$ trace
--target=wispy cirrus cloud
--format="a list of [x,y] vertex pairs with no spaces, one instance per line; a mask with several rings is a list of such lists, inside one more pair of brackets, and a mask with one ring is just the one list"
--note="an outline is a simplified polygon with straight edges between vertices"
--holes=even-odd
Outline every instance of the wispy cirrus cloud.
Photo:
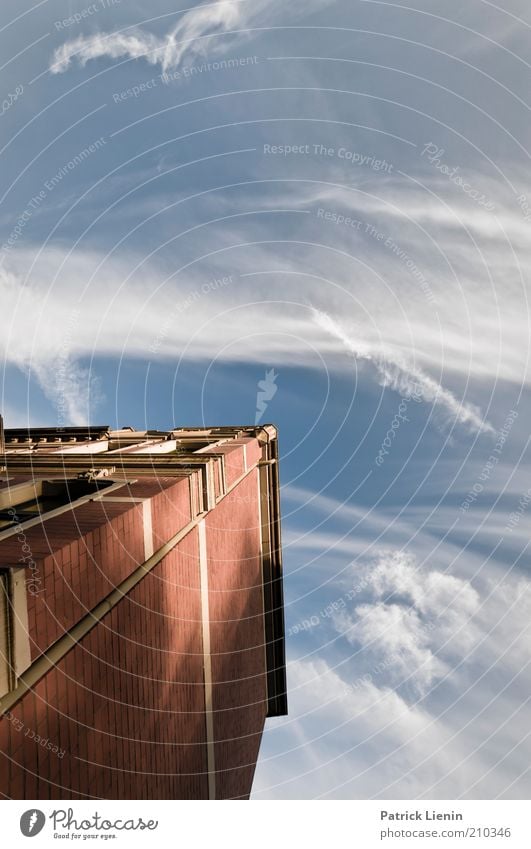
[[361,340],[357,342],[344,330],[340,323],[322,310],[313,309],[313,319],[318,326],[342,342],[354,358],[371,362],[379,374],[381,385],[388,387],[408,398],[415,396],[426,402],[440,406],[450,418],[479,432],[494,432],[492,425],[483,418],[479,409],[467,403],[462,403],[448,390],[419,368],[407,362],[405,358],[400,358],[396,352],[386,351],[384,348],[377,350]]
[[[304,303],[297,306],[299,279],[297,256],[284,256],[283,267],[286,272],[273,281],[270,274],[256,281],[253,301],[249,303],[246,274],[234,276],[230,285],[204,294],[205,281],[225,274],[227,266],[214,264],[188,269],[184,275],[167,277],[163,262],[147,261],[130,250],[112,258],[97,250],[79,250],[70,256],[58,248],[45,248],[34,263],[32,251],[18,249],[10,254],[0,271],[5,309],[0,318],[6,341],[6,361],[22,366],[30,363],[49,398],[67,336],[70,373],[74,375],[76,360],[92,355],[94,349],[102,356],[151,357],[155,343],[157,358],[169,359],[176,356],[204,361],[222,353],[225,360],[235,362],[263,362],[263,338],[248,333],[248,326],[264,326],[271,335],[267,358],[273,368],[287,362],[309,367],[306,347],[309,342],[326,360],[331,370],[348,371],[351,357],[367,361],[380,384],[406,396],[414,395],[439,409],[447,422],[454,421],[476,432],[492,432],[491,424],[483,418],[479,409],[436,381],[429,373],[441,365],[427,335],[425,313],[411,311],[410,317],[416,345],[402,350],[393,335],[392,308],[377,316],[383,342],[364,328],[359,340],[354,340],[355,315],[347,325],[341,317],[342,303],[333,303],[329,313],[308,305],[323,303],[320,281],[309,280]],[[238,253],[238,267],[241,272],[269,266],[278,260],[278,250],[255,245],[244,255]],[[320,251],[305,259],[316,269],[329,258]],[[127,295],[128,309],[117,313],[113,306],[119,293]],[[72,388],[71,396],[74,401],[86,376],[64,382]],[[83,309],[83,320],[78,322],[74,334],[69,329],[73,311]],[[159,345],[161,309],[167,317],[168,329]],[[242,238],[240,233],[228,233],[227,238],[236,245]],[[76,294],[85,290],[86,296],[81,307]],[[21,325],[32,328],[32,333],[16,331]],[[348,268],[337,268],[337,276],[348,273]],[[92,389],[81,404],[85,410]],[[462,345],[469,343],[463,332]]]
[[[153,65],[160,65],[164,72],[178,68],[184,57],[223,51],[228,44],[225,38],[223,42],[213,41],[214,36],[234,31],[239,38],[246,36],[245,29],[256,21],[267,22],[270,16],[286,8],[277,0],[222,0],[218,2],[200,5],[184,14],[170,31],[161,36],[138,27],[107,33],[98,33],[88,36],[82,35],[66,42],[54,51],[49,71],[56,74],[66,71],[75,58],[83,67],[88,61],[99,58],[118,59],[143,59]],[[300,11],[305,13],[328,4],[333,0],[308,0],[300,10],[294,7],[290,13]]]
[[57,358],[48,362],[40,362],[38,358],[33,361],[31,367],[31,372],[37,379],[44,394],[53,405],[57,426],[61,427],[70,424],[76,426],[82,426],[93,419],[95,410],[102,402],[104,398],[101,388],[101,381],[99,377],[94,371],[79,364],[74,358],[60,354]]
[[140,28],[108,33],[99,33],[89,36],[80,36],[61,45],[54,53],[50,69],[54,74],[66,71],[74,58],[83,66],[90,60],[105,57],[111,59],[127,58],[132,59],[143,59],[153,65],[160,64],[163,71],[177,67],[186,53],[195,54],[204,49],[204,44],[198,41],[216,33],[225,31],[240,24],[246,15],[241,8],[243,3],[233,2],[220,2],[199,7],[186,13],[166,35],[158,36]]

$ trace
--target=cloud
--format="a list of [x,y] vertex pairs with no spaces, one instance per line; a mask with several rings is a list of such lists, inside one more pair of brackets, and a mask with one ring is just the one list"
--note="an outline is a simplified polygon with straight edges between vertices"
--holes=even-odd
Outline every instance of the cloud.
[[[419,798],[426,784],[446,774],[460,761],[458,744],[452,741],[451,729],[442,722],[437,722],[424,705],[410,705],[394,690],[369,681],[354,689],[345,681],[340,672],[324,660],[307,658],[290,663],[288,669],[290,716],[265,737],[253,788],[253,798],[307,798]],[[477,763],[467,769],[463,768],[453,780],[454,796],[477,776]],[[393,791],[385,790],[396,781]],[[426,764],[416,769],[426,759]]]
[[350,643],[371,654],[378,670],[378,664],[382,664],[388,679],[395,685],[405,684],[418,695],[424,695],[438,681],[451,671],[450,661],[471,647],[477,633],[472,621],[480,602],[479,595],[468,582],[460,578],[434,570],[430,571],[417,567],[415,558],[400,551],[392,551],[381,555],[376,564],[368,568],[365,580],[371,601],[356,605],[352,614],[342,611],[336,615],[335,622],[338,630]]
[[[20,366],[31,362],[47,393],[53,385],[57,359],[68,335],[68,359],[72,402],[88,375],[74,371],[76,361],[97,351],[98,356],[126,356],[163,359],[182,358],[208,361],[215,357],[228,362],[263,362],[264,332],[268,339],[268,361],[272,367],[284,366],[288,360],[293,366],[327,368],[331,371],[349,372],[351,356],[369,362],[381,385],[409,397],[414,394],[455,421],[481,433],[492,430],[475,405],[459,399],[450,389],[442,386],[415,362],[424,357],[429,368],[437,364],[436,351],[427,331],[424,313],[411,306],[408,316],[416,346],[410,352],[398,348],[391,304],[379,310],[367,300],[366,308],[375,310],[373,325],[380,327],[381,343],[365,331],[358,342],[339,315],[347,313],[344,302],[331,295],[330,315],[319,308],[324,299],[321,280],[308,278],[303,297],[300,293],[300,281],[308,264],[317,272],[334,258],[332,253],[291,250],[252,244],[245,249],[215,251],[218,244],[238,245],[246,239],[241,232],[228,229],[212,240],[211,257],[178,272],[178,256],[147,259],[126,249],[113,257],[96,250],[80,249],[69,255],[58,247],[41,249],[36,257],[32,250],[17,248],[6,257],[0,273],[5,309],[0,317],[6,341],[6,360]],[[253,296],[250,300],[247,271],[281,266],[275,278],[271,274],[253,279]],[[238,269],[227,286],[209,289],[208,280],[225,277],[234,267]],[[352,268],[339,262],[333,273],[338,280],[352,275]],[[84,311],[74,333],[67,331],[75,309]],[[357,284],[346,281],[343,290],[348,307],[350,289],[357,290]],[[318,351],[323,360],[308,361],[308,349]],[[461,336],[461,347],[468,345],[464,332]],[[249,327],[260,328],[260,333],[249,333]],[[81,407],[86,410],[90,389]],[[85,291],[80,305],[78,293]]]
[[105,57],[112,59],[125,58],[134,59],[143,58],[152,65],[160,64],[163,72],[178,67],[186,53],[195,54],[204,51],[205,47],[199,40],[241,24],[243,18],[241,2],[221,2],[209,4],[190,11],[183,15],[175,27],[164,36],[160,37],[140,29],[134,29],[126,32],[99,33],[92,36],[80,36],[61,45],[54,53],[50,69],[54,74],[66,71],[74,57],[83,66],[90,60]]
[[408,364],[405,358],[398,359],[397,353],[386,352],[384,347],[379,351],[361,341],[355,341],[346,333],[338,322],[325,312],[313,309],[313,319],[318,326],[341,341],[356,359],[367,360],[374,365],[380,377],[381,385],[392,389],[404,397],[418,399],[438,405],[447,411],[449,417],[473,430],[494,433],[494,428],[481,415],[479,409],[469,404],[463,404],[449,391],[445,389],[432,378],[420,369]]
[[[367,363],[366,372],[382,386],[410,398],[414,393],[438,412],[435,421],[454,422],[479,433],[492,431],[491,418],[501,428],[505,414],[482,412],[498,382],[529,382],[527,288],[517,277],[513,259],[497,245],[487,258],[495,278],[487,287],[472,260],[474,256],[450,213],[435,222],[439,247],[455,266],[451,271],[410,216],[417,216],[426,224],[435,207],[432,199],[425,202],[422,193],[404,190],[400,219],[390,203],[380,201],[378,207],[363,193],[303,184],[290,194],[276,183],[260,190],[260,210],[302,209],[308,214],[282,217],[283,241],[278,241],[278,220],[247,214],[258,207],[255,193],[225,191],[202,196],[192,221],[218,221],[212,228],[199,227],[180,237],[191,226],[183,196],[149,195],[134,209],[135,221],[148,213],[160,226],[160,240],[168,245],[145,256],[127,240],[107,255],[102,247],[79,247],[70,255],[58,246],[35,249],[17,244],[4,258],[1,274],[4,309],[0,324],[9,338],[6,361],[21,365],[31,360],[47,394],[53,392],[55,361],[62,343],[62,330],[77,302],[76,292],[88,288],[83,304],[83,318],[71,339],[70,364],[97,351],[98,356],[209,360],[262,363],[266,333],[270,367],[298,366],[351,374],[353,359]],[[328,224],[316,215],[321,205],[374,223],[381,233],[388,234],[427,270],[438,308],[426,299],[402,262],[367,234]],[[512,231],[524,271],[531,269],[529,243],[516,226]],[[122,205],[106,217],[106,233],[122,232]],[[230,286],[204,292],[205,282],[232,273]],[[106,188],[113,200],[125,190],[111,182]],[[518,213],[506,209],[506,226],[518,222]],[[84,385],[88,376],[77,374],[70,385]],[[485,251],[496,241],[484,231]],[[484,213],[476,213],[469,219],[472,229]],[[309,361],[308,350],[314,350],[322,359]],[[91,390],[81,404],[86,409]],[[206,256],[205,233],[209,234]]]
[[101,387],[101,379],[94,371],[82,366],[66,354],[62,354],[54,360],[41,362],[37,359],[33,361],[31,369],[33,375],[38,381],[42,390],[54,407],[56,426],[61,427],[68,425],[81,426],[94,421],[94,413],[98,406],[105,400]]
[[160,56],[163,49],[163,42],[154,35],[139,31],[126,33],[99,33],[92,36],[80,36],[65,43],[55,50],[49,70],[55,74],[62,73],[67,70],[75,57],[82,67],[89,61],[97,58],[106,57],[114,59],[125,57],[133,59],[143,58],[151,64],[155,64],[160,61]]
[[[526,738],[531,716],[527,683],[530,655],[525,637],[531,613],[531,583],[509,575],[501,585],[490,577],[480,580],[476,590],[467,580],[432,569],[417,568],[417,562],[400,552],[390,551],[366,564],[365,577],[369,599],[356,606],[347,619],[357,631],[349,657],[336,640],[332,648],[328,641],[329,632],[320,632],[325,642],[319,657],[304,655],[288,663],[289,715],[266,730],[252,795],[258,798],[496,798],[529,798],[529,746]],[[345,623],[334,622],[341,633],[345,632]],[[436,629],[425,628],[433,619]],[[404,612],[409,605],[413,615]],[[385,611],[379,619],[377,609]]]
[[[163,72],[177,69],[185,57],[218,53],[227,48],[227,38],[220,43],[212,37],[218,34],[230,34],[231,30],[239,30],[236,34],[240,39],[247,34],[241,31],[248,27],[258,18],[263,23],[286,7],[278,0],[221,0],[221,2],[203,4],[185,13],[174,27],[166,35],[158,36],[139,28],[129,28],[125,31],[99,33],[89,36],[82,35],[63,44],[55,50],[50,65],[50,71],[55,74],[65,72],[75,58],[82,67],[89,61],[98,58],[121,59],[143,59],[153,65],[160,65]],[[309,0],[304,7],[305,14],[315,8],[321,8],[333,0]]]
[[[105,219],[105,236],[111,240],[110,256],[97,240],[69,254],[58,246],[37,249],[21,239],[3,260],[2,297],[7,307],[0,317],[0,324],[11,337],[5,353],[9,362],[24,363],[38,351],[43,380],[45,369],[51,369],[78,290],[90,286],[83,304],[84,317],[71,341],[71,360],[92,355],[142,357],[164,359],[186,358],[204,362],[214,357],[230,362],[262,362],[266,333],[269,366],[321,367],[343,375],[351,373],[353,359],[367,363],[366,372],[386,388],[407,396],[415,392],[438,412],[435,421],[452,421],[481,433],[502,426],[505,414],[498,403],[486,408],[498,384],[507,393],[529,378],[528,282],[520,277],[514,256],[493,237],[494,218],[479,210],[468,216],[459,196],[456,216],[422,191],[382,182],[377,198],[356,190],[302,182],[286,187],[276,181],[258,188],[211,192],[197,198],[190,214],[182,188],[171,196],[166,181],[154,184],[138,204],[112,205],[127,187],[106,180],[103,198],[95,191],[97,214],[110,203]],[[394,240],[427,274],[437,305],[427,299],[400,258],[365,232],[328,223],[317,215],[319,207],[358,217]],[[499,216],[511,232],[523,274],[529,276],[531,253],[518,210],[504,207]],[[157,230],[161,247],[144,256],[137,222],[147,219]],[[492,281],[488,280],[474,246],[469,243],[458,223],[463,218],[482,245]],[[206,280],[233,274],[229,287],[203,293]],[[131,237],[112,247],[114,233],[122,234],[126,215],[133,215]],[[128,176],[127,191],[153,171],[143,159],[140,176],[134,171]],[[298,213],[269,219],[270,210],[291,209]],[[323,360],[309,362],[308,351],[314,349]],[[437,237],[436,247],[428,237],[431,225]],[[29,265],[32,269],[29,285],[24,281]],[[68,218],[77,222],[75,209]],[[440,256],[451,257],[451,266]],[[120,310],[113,308],[119,296]]]
[[[91,264],[87,254],[79,255],[70,265],[72,288],[57,282],[56,277],[61,278],[60,269],[65,257],[60,251],[45,252],[36,274],[38,283],[34,281],[29,270],[32,261],[26,252],[14,252],[7,265],[0,267],[0,286],[4,308],[0,317],[0,335],[3,341],[2,354],[5,366],[11,364],[17,366],[27,377],[36,379],[41,389],[54,408],[54,420],[57,426],[82,425],[93,419],[92,411],[103,401],[100,379],[94,371],[80,364],[79,358],[89,352],[86,333],[90,327],[94,328],[95,316],[81,310],[78,301],[78,294],[82,289],[84,272]],[[28,407],[25,416],[26,423],[35,423],[35,411]],[[5,417],[11,427],[20,419],[20,414],[8,418],[9,410]],[[62,293],[57,299],[57,288]]]

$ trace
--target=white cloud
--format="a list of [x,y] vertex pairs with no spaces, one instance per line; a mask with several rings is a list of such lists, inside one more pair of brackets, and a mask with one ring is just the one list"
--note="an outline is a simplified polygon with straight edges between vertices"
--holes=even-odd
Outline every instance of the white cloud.
[[[336,650],[326,658],[303,657],[288,664],[289,716],[267,727],[252,795],[258,798],[450,798],[528,798],[527,766],[529,759],[527,732],[531,718],[527,687],[530,652],[524,634],[529,628],[531,594],[529,581],[509,577],[501,586],[487,578],[479,595],[467,581],[431,570],[424,573],[402,554],[388,554],[367,569],[366,578],[373,581],[372,592],[380,600],[400,592],[415,612],[411,623],[389,616],[358,633],[366,643],[347,660]],[[399,687],[399,679],[416,672],[419,661],[425,664],[425,671],[416,678],[416,690]],[[420,624],[437,615],[438,628],[426,642],[419,633]],[[427,693],[431,682],[440,684],[436,695]]]
[[[487,284],[473,260],[474,254],[450,213],[436,221],[438,247],[453,260],[450,271],[424,234],[409,218],[417,215],[426,226],[435,201],[406,190],[399,211],[381,200],[377,206],[364,193],[302,185],[289,195],[276,186],[260,200],[260,209],[306,209],[314,213],[283,218],[286,241],[278,244],[276,228],[245,213],[257,206],[256,197],[221,192],[202,199],[197,214],[202,221],[242,211],[242,218],[217,224],[205,254],[204,228],[186,237],[185,256],[199,257],[179,270],[183,241],[147,259],[121,246],[119,260],[85,248],[69,255],[57,248],[43,248],[31,272],[29,285],[24,281],[34,253],[17,245],[5,259],[2,274],[3,299],[9,306],[0,317],[0,324],[11,337],[5,353],[9,362],[26,363],[39,351],[40,376],[53,365],[63,328],[76,300],[72,295],[90,281],[89,294],[83,304],[83,318],[70,345],[72,362],[97,350],[98,355],[148,357],[161,332],[161,313],[169,328],[155,354],[159,358],[192,358],[203,362],[215,357],[231,361],[262,362],[266,332],[270,366],[324,367],[307,357],[312,348],[322,356],[328,370],[351,373],[353,359],[364,362],[381,385],[408,396],[416,389],[437,413],[435,421],[453,421],[478,432],[491,431],[490,414],[481,414],[497,381],[529,382],[528,285],[520,280],[512,257],[484,233],[485,259],[495,277]],[[322,223],[315,211],[321,205],[371,221],[385,234],[389,233],[427,271],[437,306],[427,300],[398,258],[365,234]],[[529,245],[521,231],[521,215],[508,207],[504,212],[523,270],[531,269]],[[201,286],[210,278],[235,272],[231,286],[201,295]],[[161,239],[166,238],[165,225],[170,221],[172,234],[190,226],[186,215],[180,223],[178,205],[176,222],[169,211],[161,223]],[[201,296],[178,313],[173,307],[198,290]],[[165,207],[162,199],[146,198],[149,213]],[[467,220],[472,230],[485,213],[475,211]],[[137,217],[146,213],[142,205],[134,210]],[[114,214],[111,210],[108,230],[112,232]],[[395,197],[396,187],[388,186],[389,196]],[[108,187],[114,200],[117,188]]]
[[478,408],[461,402],[449,391],[445,389],[432,378],[417,367],[384,348],[373,349],[365,343],[355,341],[345,332],[340,324],[329,315],[319,310],[313,310],[314,320],[319,327],[337,338],[354,357],[372,362],[376,368],[380,378],[381,385],[391,388],[407,398],[420,398],[424,401],[438,405],[445,409],[450,417],[458,422],[481,432],[494,432],[493,426],[481,416]]
[[[442,723],[437,723],[424,707],[408,705],[393,689],[368,682],[353,690],[338,671],[323,660],[302,659],[288,665],[290,715],[273,731],[266,730],[265,749],[259,761],[253,791],[255,798],[314,798],[322,796],[337,798],[413,798],[420,795],[425,781],[449,772],[458,760],[458,748],[451,743],[449,729]],[[477,773],[473,767],[457,777],[454,783],[455,790]],[[416,764],[431,754],[433,759],[428,766],[414,773]],[[399,781],[392,793],[385,793],[386,785]],[[404,774],[412,770],[411,778],[404,780]]]
[[[249,281],[236,273],[230,286],[204,292],[205,281],[226,275],[230,257],[217,257],[219,264],[200,265],[177,278],[167,279],[160,265],[129,253],[120,253],[120,260],[84,250],[68,255],[55,248],[45,248],[35,260],[32,251],[13,250],[0,270],[4,309],[0,318],[6,341],[5,360],[20,365],[30,365],[48,393],[56,380],[57,359],[68,335],[69,393],[72,402],[87,378],[75,364],[77,358],[97,355],[174,358],[180,356],[204,361],[221,355],[227,361],[263,362],[264,332],[269,333],[268,358],[271,366],[283,366],[288,358],[294,365],[322,367],[322,361],[308,362],[308,348],[321,352],[329,369],[349,370],[348,356],[361,357],[374,365],[380,384],[408,396],[416,390],[423,400],[434,405],[455,421],[482,432],[492,429],[471,403],[460,401],[392,344],[378,347],[373,340],[354,343],[337,320],[303,303],[298,307],[298,258],[284,260],[285,271],[293,270],[293,275],[254,281],[254,296],[249,300]],[[273,262],[272,251],[253,246],[248,253],[237,257],[239,271],[267,267]],[[308,297],[318,304],[322,299],[322,286],[311,280],[307,288]],[[74,333],[67,331],[74,311],[83,309]],[[80,307],[77,294],[88,286],[85,297]],[[422,319],[419,315],[418,331],[423,334]],[[261,329],[261,333],[248,333],[252,327]]]
[[[176,314],[156,356],[174,358],[183,355],[204,361],[223,352],[224,359],[263,362],[264,337],[249,335],[248,328],[259,327],[267,333],[271,366],[308,364],[307,351],[315,347],[331,371],[352,372],[352,359],[365,362],[381,384],[407,396],[417,387],[424,401],[433,405],[439,416],[481,432],[490,430],[492,414],[481,414],[497,381],[517,384],[530,381],[529,282],[531,267],[529,227],[515,203],[497,201],[497,216],[470,205],[464,196],[428,174],[438,198],[390,174],[364,191],[354,184],[365,176],[353,171],[353,186],[331,185],[339,165],[325,162],[320,176],[331,183],[261,183],[259,191],[220,191],[200,197],[192,222],[217,220],[215,229],[199,229],[181,240],[180,231],[190,227],[183,194],[161,196],[155,185],[138,206],[121,205],[108,211],[108,233],[134,208],[135,223],[160,212],[160,240],[179,234],[175,245],[146,260],[122,244],[119,261],[83,249],[71,257],[54,248],[44,249],[33,270],[30,288],[23,281],[30,253],[17,245],[6,258],[2,287],[13,312],[0,317],[4,327],[12,313],[23,334],[14,326],[7,354],[10,361],[25,360],[38,350],[47,365],[53,357],[58,334],[71,309],[72,282],[81,289],[94,271],[89,297],[83,305],[85,318],[72,342],[72,357],[89,355],[96,346],[100,354],[145,356],[160,332],[161,314],[172,317],[172,304],[203,285],[209,274],[223,276],[236,269],[232,285],[189,304],[182,318]],[[400,257],[365,232],[326,222],[316,214],[320,207],[360,219],[394,241],[426,275],[435,300],[430,302]],[[126,187],[112,179],[103,184],[103,203],[115,202]],[[268,216],[247,214],[257,210],[298,209],[299,213],[271,221]],[[184,254],[201,259],[166,280],[166,269],[178,268]],[[128,177],[128,190],[151,172],[146,160],[139,175],[133,168]],[[125,296],[109,322],[106,311],[118,291]],[[209,6],[188,13],[196,16],[203,27]],[[28,334],[26,316],[36,319],[35,330]],[[247,3],[238,5],[239,14],[251,14]],[[485,190],[492,195],[496,184],[489,182]],[[206,232],[210,257],[204,259]],[[503,241],[510,232],[511,246]]]
[[97,407],[103,402],[104,398],[101,388],[101,381],[98,375],[89,369],[81,366],[67,354],[62,354],[50,362],[42,361],[38,358],[33,361],[31,370],[38,381],[45,395],[53,403],[56,426],[60,427],[68,425],[80,426],[94,421]]
[[451,575],[418,567],[412,557],[399,551],[382,554],[376,563],[368,567],[366,577],[367,591],[372,597],[372,601],[355,605],[353,613],[341,612],[336,616],[336,626],[349,642],[372,655],[376,665],[383,664],[385,674],[396,686],[405,683],[418,694],[424,695],[435,682],[450,672],[452,659],[471,646],[476,634],[473,617],[479,606],[479,596],[467,581]]
[[126,58],[135,59],[142,58],[151,64],[160,64],[164,72],[179,65],[185,53],[195,54],[204,50],[204,46],[198,40],[211,34],[224,31],[239,24],[241,17],[241,2],[219,2],[187,12],[167,35],[160,37],[140,29],[135,29],[124,32],[98,33],[92,36],[80,36],[61,45],[54,53],[50,69],[54,73],[65,72],[74,57],[83,66],[89,61],[97,58],[106,57],[111,59]]
[[[417,568],[415,561],[411,556],[399,551],[392,551],[382,556],[370,570],[370,583],[376,597],[383,599],[387,594],[396,592],[407,598],[421,615],[428,617],[443,613],[446,617],[454,612],[458,620],[473,613],[478,606],[478,595],[467,583],[454,576],[435,571],[422,571]],[[454,607],[451,613],[447,612],[450,604]]]
[[[74,58],[83,66],[90,60],[105,57],[111,59],[143,59],[153,65],[160,65],[163,72],[176,69],[180,66],[185,56],[191,57],[207,53],[216,54],[224,50],[230,42],[225,38],[220,40],[211,38],[217,34],[229,33],[234,29],[239,39],[246,36],[245,30],[257,19],[265,21],[286,7],[278,0],[220,0],[220,2],[206,3],[186,12],[169,32],[162,37],[138,28],[129,28],[124,31],[97,34],[89,36],[80,36],[65,43],[55,50],[50,66],[51,73],[61,73],[67,70]],[[331,0],[309,0],[304,7],[305,13],[328,4]]]

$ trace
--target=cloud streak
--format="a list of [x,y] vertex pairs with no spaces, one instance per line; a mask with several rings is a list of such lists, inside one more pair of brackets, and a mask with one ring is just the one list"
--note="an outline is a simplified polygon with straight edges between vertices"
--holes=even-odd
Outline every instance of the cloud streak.
[[[177,69],[182,63],[185,56],[191,57],[223,51],[227,45],[227,38],[220,43],[213,38],[220,34],[229,34],[235,29],[239,38],[249,36],[243,31],[257,20],[264,22],[285,8],[278,0],[221,0],[221,2],[204,4],[186,12],[169,32],[161,36],[139,28],[129,28],[125,31],[118,31],[78,37],[66,42],[55,50],[49,68],[53,74],[63,73],[70,67],[74,58],[82,67],[92,60],[100,58],[117,59],[143,59],[153,65],[160,65],[163,72]],[[327,5],[332,0],[309,0],[304,7],[305,13]]]
[[204,45],[200,40],[240,24],[244,18],[241,8],[242,3],[230,2],[221,2],[214,4],[209,4],[186,13],[172,30],[162,37],[138,28],[123,32],[100,33],[90,36],[80,36],[61,45],[54,53],[50,68],[53,73],[61,73],[67,70],[74,58],[83,66],[89,61],[104,57],[111,59],[144,59],[149,63],[154,65],[159,64],[164,72],[179,66],[186,52],[193,55],[204,51]]
[[405,358],[401,359],[394,353],[378,350],[364,342],[355,340],[345,332],[340,324],[328,314],[320,310],[313,309],[313,319],[316,325],[340,341],[355,359],[361,359],[372,363],[378,372],[381,385],[397,392],[408,399],[414,396],[422,398],[426,402],[439,406],[446,411],[449,417],[475,431],[494,433],[494,427],[482,417],[479,409],[469,404],[462,403],[449,391],[420,369],[407,363]]
[[[287,360],[294,366],[322,369],[322,361],[308,362],[307,345],[320,353],[331,371],[348,372],[351,357],[368,363],[380,385],[407,397],[414,395],[441,411],[447,425],[452,420],[479,434],[493,431],[476,406],[462,400],[431,377],[427,370],[441,365],[436,348],[427,337],[425,314],[411,307],[409,317],[416,346],[402,353],[397,342],[391,307],[377,316],[382,342],[375,336],[357,339],[339,317],[346,311],[340,300],[331,304],[330,313],[309,305],[323,302],[320,282],[309,280],[304,301],[299,304],[300,261],[296,255],[282,258],[284,272],[274,281],[270,275],[256,279],[253,298],[249,303],[247,269],[266,268],[278,260],[270,249],[254,246],[236,259],[221,253],[218,264],[198,265],[177,278],[165,276],[162,263],[148,262],[130,252],[122,252],[119,257],[106,257],[98,251],[78,250],[69,256],[57,248],[45,248],[35,262],[31,251],[15,250],[0,269],[0,281],[5,309],[0,317],[6,361],[25,368],[30,363],[49,398],[52,394],[58,360],[68,362],[68,370],[73,376],[76,361],[97,351],[99,356],[131,356],[151,359],[155,347],[157,359],[185,358],[204,362],[216,357],[228,362],[263,362],[263,336],[247,332],[249,327],[260,327],[268,333],[268,359],[272,367],[284,366]],[[242,275],[235,275],[227,287],[204,290],[205,281],[226,275],[227,264],[236,262]],[[64,383],[71,386],[71,413],[77,392],[87,381],[78,369],[77,376]],[[320,253],[305,258],[316,270],[329,258]],[[74,312],[82,308],[83,320],[77,322],[74,334],[68,330]],[[230,232],[226,234],[229,243],[238,244],[243,236]],[[116,299],[126,297],[127,309],[115,310]],[[161,314],[167,315],[167,330],[161,339]],[[82,409],[86,409],[91,390],[83,396]],[[340,266],[335,271],[338,278],[349,270]],[[82,304],[75,293],[87,290]],[[427,365],[425,369],[416,364],[419,359]],[[462,347],[468,342],[462,333]],[[68,349],[64,357],[65,335]],[[25,333],[16,331],[22,325]]]

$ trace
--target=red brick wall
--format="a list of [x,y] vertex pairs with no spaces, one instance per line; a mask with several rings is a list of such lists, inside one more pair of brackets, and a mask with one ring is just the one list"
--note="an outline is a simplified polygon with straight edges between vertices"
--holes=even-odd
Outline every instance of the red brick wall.
[[[24,531],[25,541],[35,565],[28,569],[28,612],[31,653],[33,660],[107,595],[144,560],[144,543],[142,519],[139,507],[130,504],[90,502]],[[23,552],[20,541],[14,536],[2,542],[0,549],[0,565],[23,565],[19,562]]]
[[255,469],[238,486],[206,519],[213,686],[213,698],[217,797],[222,798],[246,798],[250,791],[267,710],[261,563],[260,558],[260,530],[258,522],[258,473]]
[[[10,798],[206,798],[208,794],[198,533],[195,528],[51,671],[0,722],[0,793]],[[257,473],[256,469],[206,518],[216,745],[217,795],[221,798],[245,798],[249,795],[266,712],[266,696]],[[143,561],[142,507],[126,504],[93,502],[45,523],[47,540],[38,526],[25,533],[42,578],[42,593],[27,598],[34,658]],[[189,520],[188,481],[141,481],[126,494],[153,498],[153,521],[160,545]],[[1,545],[0,565],[18,561],[20,544],[14,539]],[[54,753],[34,740],[37,733],[60,751]]]
[[[203,671],[197,530],[191,533],[49,673],[0,722],[0,790],[10,798],[207,798]],[[31,739],[36,732],[66,753],[52,753]]]
[[129,495],[136,498],[151,498],[152,520],[155,550],[159,548],[191,521],[190,496],[190,485],[188,477],[181,479],[169,478],[145,479],[119,490],[116,495]]
[[230,486],[239,478],[244,474],[245,470],[244,454],[242,445],[229,442],[228,443],[206,449],[201,453],[207,455],[211,453],[216,455],[220,454],[224,455],[225,463],[225,475],[226,485]]
[[[25,552],[36,564],[28,571],[28,613],[31,654],[33,660],[101,601],[144,560],[144,543],[142,506],[126,502],[90,501],[24,531]],[[113,497],[151,498],[154,542],[156,550],[190,521],[189,479],[142,480],[109,493]],[[15,534],[0,545],[0,566],[21,565],[22,544]]]

